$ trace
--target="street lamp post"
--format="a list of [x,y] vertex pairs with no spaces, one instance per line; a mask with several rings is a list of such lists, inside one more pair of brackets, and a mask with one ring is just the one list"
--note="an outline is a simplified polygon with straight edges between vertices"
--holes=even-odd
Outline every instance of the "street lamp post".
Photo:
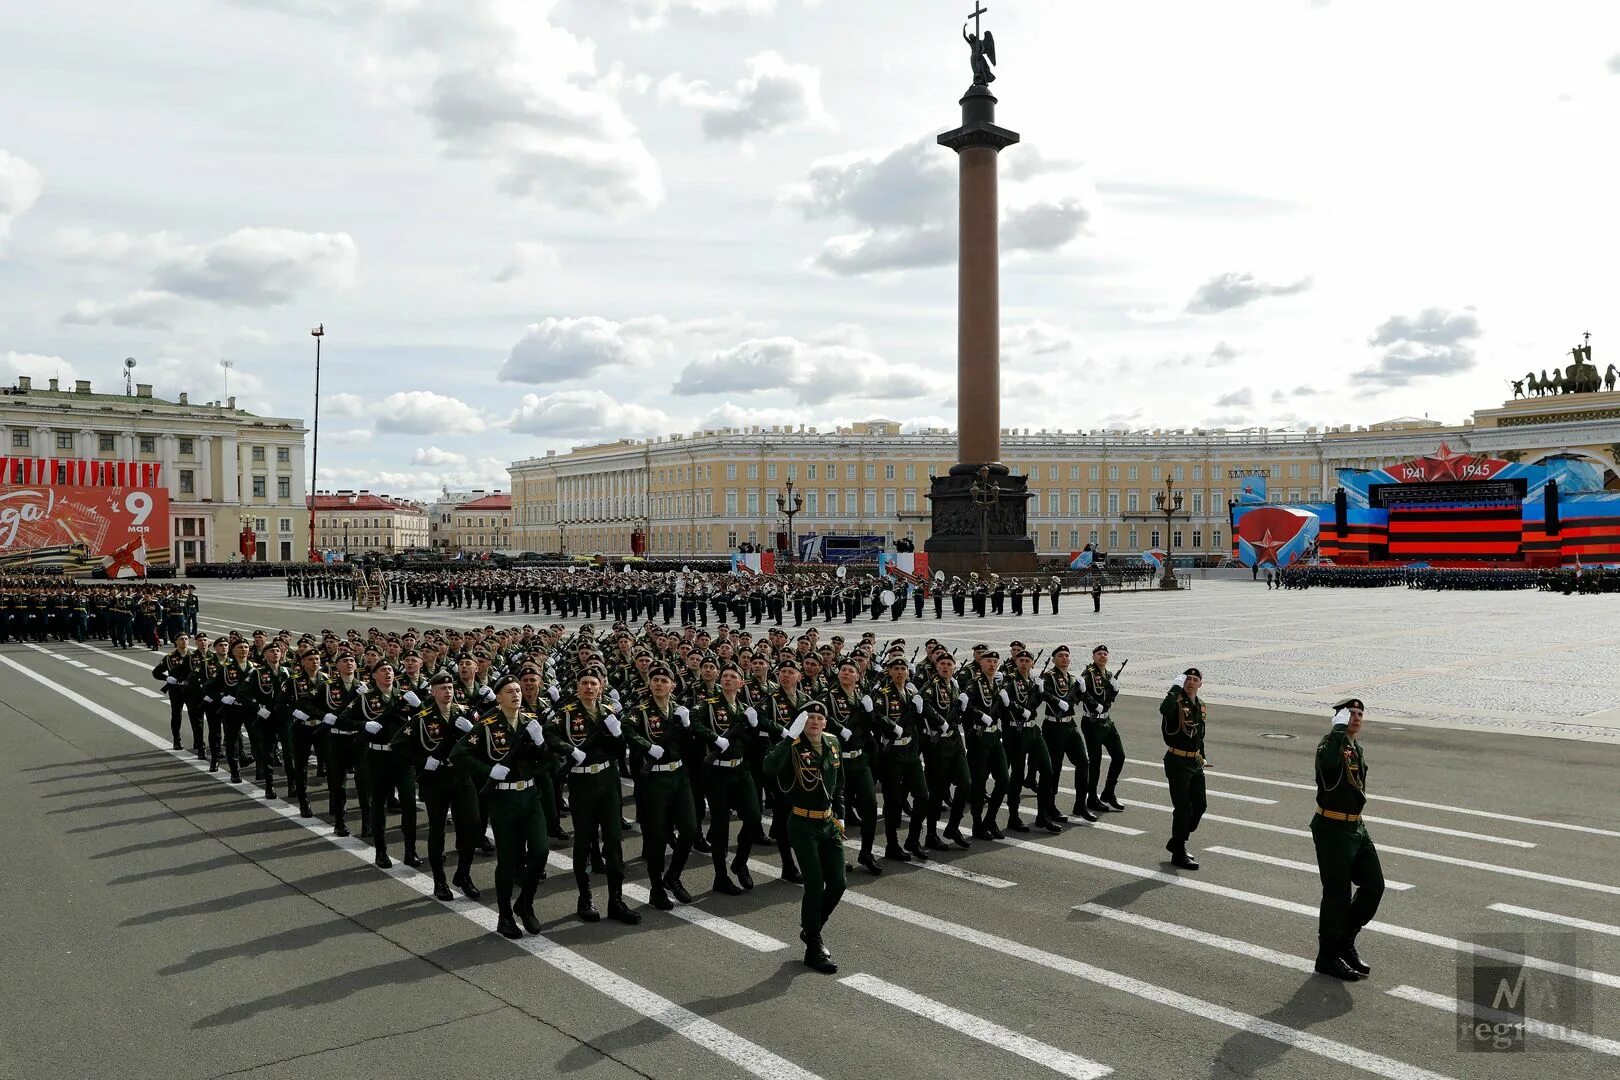
[[1179,588],[1173,565],[1172,527],[1174,516],[1181,511],[1183,503],[1182,494],[1174,491],[1171,477],[1166,475],[1164,492],[1155,493],[1155,507],[1157,512],[1165,516],[1166,523],[1164,540],[1165,560],[1164,571],[1160,581],[1160,587],[1164,589],[1174,589]]
[[796,551],[793,519],[803,510],[804,500],[802,494],[795,494],[793,481],[790,477],[786,482],[786,498],[779,491],[776,497],[777,511],[787,519],[788,560],[793,560]]
[[309,526],[309,562],[320,562],[316,547],[315,534],[315,493],[318,487],[319,390],[320,376],[321,345],[324,334],[324,322],[309,332],[315,340],[315,392],[313,422],[313,442],[311,460],[310,505]]
[[988,556],[988,520],[992,510],[999,502],[1001,495],[1000,484],[990,478],[989,465],[982,465],[978,471],[977,480],[970,486],[970,493],[973,503],[980,509],[980,553],[983,570],[988,574],[990,570],[990,562]]

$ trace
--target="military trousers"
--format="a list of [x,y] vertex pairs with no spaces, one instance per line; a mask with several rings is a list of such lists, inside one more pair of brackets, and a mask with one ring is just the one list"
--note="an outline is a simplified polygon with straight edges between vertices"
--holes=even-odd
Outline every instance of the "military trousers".
[[[691,785],[684,766],[680,769],[664,773],[649,772],[641,780],[636,793],[638,819],[642,827],[644,859],[647,865],[650,883],[657,887],[669,879],[679,878],[698,835],[696,814]],[[671,848],[666,869],[665,848]]]
[[1172,754],[1167,750],[1163,761],[1173,808],[1171,845],[1178,847],[1183,846],[1197,828],[1206,809],[1205,777],[1202,764],[1198,759]]
[[[488,794],[489,822],[493,830],[496,853],[495,881],[498,908],[504,914],[512,910],[514,888],[520,888],[516,906],[521,909],[531,904],[539,885],[545,878],[549,847],[546,808],[550,803],[550,785],[542,782],[520,791],[496,789]],[[462,830],[460,805],[456,807],[459,866],[470,864],[470,856],[460,849]],[[476,794],[467,781],[461,800],[477,803]],[[481,835],[472,840],[475,846]]]
[[[875,839],[877,823],[876,788],[870,757],[870,750],[844,751],[842,759],[846,799],[856,812],[859,818],[861,849],[863,855],[871,854]],[[858,755],[852,758],[851,753]]]
[[712,848],[711,855],[717,876],[725,874],[730,843],[730,816],[735,811],[740,822],[736,856],[732,865],[743,865],[751,853],[755,835],[761,826],[762,815],[755,780],[744,763],[733,767],[722,767],[715,762],[708,769],[707,783],[711,815],[709,839]]
[[[1113,797],[1118,778],[1124,766],[1126,757],[1122,741],[1112,720],[1086,718],[1081,725],[1088,761],[1087,781],[1084,790],[1085,797],[1097,798],[1099,781],[1101,777],[1101,753],[1106,749],[1109,756],[1109,766],[1102,794],[1105,799]],[[1077,804],[1081,796],[1077,793]]]
[[326,774],[330,815],[335,825],[344,823],[347,801],[346,782],[350,773],[354,773],[356,793],[360,808],[361,821],[369,830],[370,815],[369,758],[359,750],[359,740],[364,734],[339,733],[328,727]]
[[375,848],[380,853],[386,852],[387,805],[390,798],[397,790],[401,809],[401,831],[407,855],[414,854],[416,847],[416,784],[414,771],[406,757],[397,751],[368,749],[365,755],[368,762],[368,776],[371,835]]
[[1362,822],[1342,822],[1329,819],[1319,814],[1313,816],[1310,827],[1314,843],[1322,887],[1318,937],[1325,944],[1351,939],[1376,914],[1385,886],[1378,853]]
[[[986,820],[995,821],[1006,797],[1010,773],[1005,744],[996,732],[987,732],[971,736],[968,741],[968,760],[970,771],[971,814],[974,829],[978,830]],[[987,798],[986,781],[991,784]]]
[[1052,765],[1042,786],[1041,803],[1049,815],[1057,810],[1057,794],[1062,767],[1065,759],[1073,766],[1078,802],[1085,784],[1089,782],[1090,774],[1089,758],[1085,742],[1074,720],[1056,721],[1049,720],[1043,724],[1042,733]]
[[913,747],[887,748],[883,758],[883,785],[884,813],[887,843],[891,847],[899,847],[898,832],[908,796],[912,802],[907,844],[916,843],[930,799],[930,792],[921,757]]
[[622,848],[622,798],[619,773],[615,766],[594,774],[569,774],[568,779],[569,804],[574,826],[573,869],[576,884],[582,893],[590,891],[591,848],[599,843],[605,865],[610,894],[617,898],[623,881],[624,871]]
[[291,754],[286,763],[286,772],[291,793],[301,802],[308,799],[308,765],[310,756],[317,751],[324,757],[324,741],[327,728],[318,722],[313,725],[302,722],[295,722],[292,727],[291,738]]
[[787,832],[804,878],[803,895],[801,901],[801,927],[809,937],[819,934],[839,902],[846,888],[845,850],[832,818],[812,819],[794,815],[790,811]]
[[1032,724],[1024,727],[1009,727],[1004,736],[1010,769],[1008,804],[1011,816],[1019,813],[1023,788],[1027,787],[1037,795],[1037,817],[1045,817],[1039,799],[1039,792],[1054,769],[1045,741]]

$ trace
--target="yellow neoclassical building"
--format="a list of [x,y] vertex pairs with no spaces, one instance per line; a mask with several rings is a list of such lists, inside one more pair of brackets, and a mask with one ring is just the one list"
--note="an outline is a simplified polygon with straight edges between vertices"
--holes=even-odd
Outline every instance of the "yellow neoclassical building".
[[[947,471],[957,455],[953,430],[903,431],[897,422],[876,420],[831,430],[802,427],[749,427],[591,445],[514,462],[509,468],[512,496],[511,551],[632,553],[639,531],[648,555],[720,555],[745,542],[770,547],[789,526],[780,506],[803,499],[791,525],[794,536],[863,534],[924,544],[929,533],[929,476]],[[1371,425],[1295,431],[1159,429],[1130,432],[1006,429],[1002,436],[1003,457],[1014,471],[1030,477],[1029,527],[1038,553],[1055,557],[1094,544],[1109,552],[1133,552],[1168,544],[1179,553],[1219,557],[1230,550],[1228,507],[1248,476],[1264,476],[1272,502],[1309,502],[1331,497],[1339,467],[1369,468],[1432,453],[1443,440],[1458,450],[1533,460],[1552,453],[1573,453],[1601,464],[1614,484],[1615,448],[1620,442],[1620,392],[1516,400],[1479,413],[1459,426],[1410,417]],[[1168,481],[1183,509],[1167,526],[1154,501]]]

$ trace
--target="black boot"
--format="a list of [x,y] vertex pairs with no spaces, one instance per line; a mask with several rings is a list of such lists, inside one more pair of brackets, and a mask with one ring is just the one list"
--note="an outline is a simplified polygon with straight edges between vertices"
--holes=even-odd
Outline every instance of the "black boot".
[[413,869],[420,869],[424,864],[417,852],[414,848],[407,848],[404,857],[404,864]]
[[582,922],[593,923],[600,921],[602,915],[595,907],[591,892],[587,889],[580,892],[577,907],[577,913]]
[[626,925],[639,925],[641,921],[640,914],[630,909],[623,899],[622,894],[622,884],[610,884],[607,911],[609,917]]
[[751,891],[754,886],[754,880],[745,862],[739,860],[733,862],[730,868],[738,884],[746,891]]
[[1356,930],[1342,940],[1339,954],[1345,965],[1363,977],[1370,975],[1370,966],[1363,961],[1355,947]]
[[452,879],[452,883],[469,899],[476,900],[481,897],[481,891],[474,884],[471,879],[469,869],[461,868]]
[[514,918],[510,901],[503,898],[500,903],[497,930],[502,936],[511,939],[520,939],[523,933],[518,927]]
[[737,896],[742,895],[743,890],[722,870],[717,872],[712,888],[713,892],[731,896]]
[[812,937],[805,936],[807,944],[803,963],[808,967],[818,972],[826,974],[835,974],[838,970],[819,935]]
[[679,877],[666,875],[663,881],[663,886],[674,900],[683,904],[691,904],[693,899],[690,893],[686,888]]
[[306,797],[299,800],[299,816],[302,818],[309,818],[313,816],[312,808]]
[[1017,813],[1009,814],[1007,829],[1011,831],[1021,833],[1026,833],[1030,831],[1029,826],[1023,823],[1020,817]]
[[1343,942],[1323,939],[1319,943],[1319,951],[1313,968],[1316,972],[1349,982],[1357,981],[1362,977],[1347,964],[1340,954]]
[[911,856],[897,843],[891,843],[886,846],[885,858],[904,863],[908,863],[912,861]]
[[1184,842],[1173,840],[1167,843],[1166,848],[1171,854],[1171,864],[1179,868],[1189,870],[1198,870],[1200,865],[1186,850]]
[[374,864],[377,868],[386,870],[392,867],[393,863],[385,848],[378,847],[375,852]]
[[342,817],[337,817],[334,822],[334,836],[341,837],[349,837],[351,833]]
[[1118,799],[1116,795],[1113,791],[1106,791],[1101,797],[1099,801],[1109,810],[1115,812],[1124,812],[1126,808]]
[[447,902],[453,900],[453,894],[445,877],[443,864],[434,866],[432,870],[434,881],[433,895],[435,899]]
[[1074,815],[1083,819],[1089,822],[1095,822],[1099,819],[1096,814],[1085,806],[1077,802],[1074,808]]
[[931,861],[922,844],[917,838],[911,837],[907,842],[905,846],[905,850],[910,857],[912,861],[923,862]]
[[861,853],[858,859],[859,865],[866,869],[871,875],[876,876],[881,875],[882,869],[871,851],[868,850]]
[[656,910],[667,911],[673,910],[674,904],[660,881],[655,880],[650,883],[649,890],[649,902]]

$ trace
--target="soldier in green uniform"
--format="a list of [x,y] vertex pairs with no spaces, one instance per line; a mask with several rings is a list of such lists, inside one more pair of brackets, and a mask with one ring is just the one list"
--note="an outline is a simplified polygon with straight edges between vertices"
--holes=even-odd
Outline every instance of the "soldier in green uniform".
[[[948,851],[948,845],[937,834],[937,819],[945,805],[946,791],[950,792],[949,812],[945,837],[964,849],[970,844],[960,831],[961,819],[969,804],[971,780],[963,731],[969,724],[984,724],[985,714],[968,712],[959,695],[930,692],[942,680],[955,688],[950,667],[954,663],[947,654],[939,660],[939,675],[924,690],[923,720],[925,781],[930,797],[925,802],[926,839],[923,846],[929,851]],[[991,716],[986,732],[999,731],[999,717]],[[920,852],[908,846],[906,850],[916,858]]]
[[1378,854],[1360,815],[1365,804],[1366,761],[1357,737],[1364,723],[1365,711],[1362,700],[1351,698],[1337,704],[1330,729],[1317,746],[1315,769],[1317,809],[1310,823],[1323,890],[1319,922],[1319,948],[1315,971],[1349,981],[1371,974],[1355,948],[1356,935],[1376,914],[1385,886]]
[[326,695],[331,679],[320,670],[320,653],[312,648],[307,648],[300,654],[298,670],[293,674],[288,689],[290,700],[292,724],[291,755],[286,767],[291,794],[297,799],[300,817],[307,818],[314,815],[308,799],[308,760],[325,728],[320,719],[326,711]]
[[359,696],[360,683],[356,676],[356,662],[352,653],[339,652],[335,666],[336,676],[326,687],[326,711],[320,716],[327,733],[326,772],[329,800],[329,812],[333,822],[334,835],[341,837],[351,835],[345,820],[347,775],[353,770],[360,811],[362,838],[368,836],[370,829],[370,802],[368,761],[361,749],[358,727],[338,723],[349,715],[352,704]]
[[[998,825],[999,814],[1007,793],[1010,771],[1007,755],[1007,743],[1002,734],[1005,709],[1002,703],[1005,691],[998,695],[996,689],[998,654],[985,652],[976,659],[965,683],[958,679],[958,702],[969,726],[968,751],[971,774],[971,803],[974,837],[978,839],[1000,839],[1004,836]],[[947,653],[939,652],[935,661],[954,675],[954,661]],[[1009,827],[1028,832],[1014,811],[1009,820]],[[988,799],[985,790],[987,781],[990,785]]]
[[[495,835],[498,932],[513,940],[522,936],[513,914],[521,918],[528,933],[538,934],[542,928],[531,905],[545,875],[548,854],[546,812],[550,804],[548,789],[555,771],[559,744],[548,739],[539,716],[521,709],[521,688],[517,679],[509,676],[499,679],[493,689],[497,700],[455,745],[450,756],[451,767],[470,776],[472,782],[489,789],[490,821]],[[521,875],[521,888],[514,906],[513,888]],[[440,709],[437,697],[432,707]]]
[[1008,790],[1009,828],[1013,828],[1019,817],[1022,790],[1027,786],[1035,797],[1036,807],[1035,826],[1051,833],[1061,832],[1061,826],[1047,815],[1047,807],[1039,795],[1055,771],[1046,743],[1037,727],[1036,715],[1045,701],[1043,688],[1033,675],[1034,656],[1019,646],[1013,657],[1014,670],[1003,682],[999,695],[1005,707],[1005,736],[1011,772]]
[[277,746],[285,746],[285,757],[291,757],[289,733],[287,727],[288,713],[287,674],[281,666],[279,644],[272,642],[265,646],[246,686],[246,697],[251,700],[252,714],[248,722],[249,737],[257,765],[257,776],[263,781],[265,799],[275,799],[273,764]]
[[639,924],[640,916],[623,901],[622,800],[618,762],[622,754],[623,727],[613,704],[601,698],[606,673],[598,666],[586,667],[576,679],[574,695],[561,703],[557,714],[570,762],[568,771],[569,803],[574,824],[573,869],[579,893],[577,911],[582,921],[597,922],[601,916],[594,907],[590,881],[592,844],[600,843],[608,884],[608,916],[627,925]]
[[[164,683],[162,691],[169,699],[172,749],[181,751],[181,712],[187,701],[187,690],[197,657],[189,650],[189,636],[182,633],[175,637],[173,648],[153,667],[152,676]],[[190,716],[193,740],[193,751],[201,757],[202,723],[200,713],[193,708]]]
[[460,737],[473,729],[473,721],[466,708],[453,702],[453,675],[440,671],[429,680],[429,700],[407,713],[403,724],[391,741],[396,753],[414,769],[427,812],[428,862],[434,881],[434,896],[441,900],[453,899],[445,873],[445,828],[447,816],[453,811],[456,831],[457,868],[452,880],[470,900],[481,895],[469,876],[477,846],[478,805],[468,771],[454,767],[449,760]]
[[373,686],[360,686],[357,700],[350,705],[346,728],[359,727],[367,761],[371,837],[375,848],[375,865],[382,869],[392,867],[392,861],[387,850],[387,803],[392,792],[399,791],[405,865],[419,869],[423,863],[416,850],[416,796],[414,775],[404,757],[395,752],[393,742],[409,716],[411,707],[394,684],[394,668],[387,659],[375,661],[371,671]]
[[825,705],[811,700],[789,725],[764,759],[767,775],[788,794],[791,811],[786,827],[804,877],[804,892],[801,903],[801,940],[806,946],[804,964],[828,975],[837,971],[822,937],[823,928],[846,888],[842,818],[844,784],[838,740],[825,733]]
[[[1106,811],[1123,812],[1125,808],[1116,798],[1115,787],[1126,760],[1122,741],[1111,718],[1111,706],[1117,697],[1120,672],[1110,673],[1107,669],[1109,651],[1107,645],[1099,644],[1093,648],[1092,661],[1082,673],[1081,698],[1084,714],[1081,726],[1088,762],[1085,785],[1080,784],[1077,772],[1075,813],[1079,814],[1082,807],[1094,813]],[[1098,786],[1101,775],[1101,756],[1104,749],[1108,751],[1110,762],[1106,781],[1099,798]]]
[[[885,858],[902,862],[929,861],[919,839],[923,817],[931,799],[922,761],[923,714],[927,702],[923,692],[908,681],[907,662],[898,656],[887,662],[888,680],[874,692],[874,728],[882,740],[881,762],[886,842]],[[949,707],[957,692],[951,679],[936,678],[924,689],[935,698],[935,707]],[[903,848],[899,840],[899,826],[909,798],[911,807],[908,835]]]
[[[661,663],[646,669],[647,696],[630,711],[624,725],[625,737],[641,754],[643,775],[636,791],[638,818],[643,830],[643,856],[648,868],[650,901],[657,910],[672,910],[675,901],[690,905],[692,898],[680,878],[698,833],[692,790],[685,770],[686,747],[694,740],[706,741],[710,734],[699,724],[695,731],[690,708],[674,702],[674,674]],[[666,868],[665,848],[673,843]]]
[[[715,872],[714,891],[736,896],[754,885],[746,863],[762,821],[758,790],[746,767],[746,752],[750,743],[757,737],[758,713],[742,695],[742,673],[735,665],[728,665],[720,674],[719,693],[706,699],[701,722],[716,751],[706,762],[711,819],[709,841]],[[729,868],[736,881],[727,876],[727,854],[730,843],[730,815],[735,810],[740,821],[736,855]]]
[[1196,871],[1200,864],[1186,851],[1186,842],[1197,827],[1206,809],[1204,744],[1206,727],[1205,705],[1197,696],[1203,681],[1198,668],[1190,668],[1176,678],[1161,705],[1161,730],[1167,747],[1164,763],[1173,809],[1172,835],[1166,846],[1174,866]]
[[[1076,724],[1076,713],[1081,705],[1081,683],[1069,671],[1070,651],[1067,645],[1060,645],[1053,650],[1051,669],[1042,675],[1042,686],[1047,706],[1047,715],[1041,729],[1052,765],[1039,796],[1051,821],[1062,823],[1068,819],[1057,808],[1057,793],[1059,778],[1065,758],[1073,765],[1077,792],[1089,778],[1089,762],[1085,742]],[[1096,816],[1077,795],[1075,814],[1087,821],[1096,821]]]
[[829,690],[824,699],[828,712],[828,725],[836,726],[841,749],[845,786],[860,818],[861,843],[858,863],[873,875],[881,874],[882,870],[873,853],[877,822],[876,795],[872,761],[876,740],[873,728],[875,701],[861,686],[857,662],[847,658],[838,665],[836,685]]
[[[223,711],[223,739],[225,755],[230,771],[230,783],[242,784],[239,758],[242,730],[254,713],[249,682],[255,667],[248,658],[248,643],[238,638],[231,646],[229,659],[221,668],[218,695]],[[213,763],[217,767],[217,757]]]

